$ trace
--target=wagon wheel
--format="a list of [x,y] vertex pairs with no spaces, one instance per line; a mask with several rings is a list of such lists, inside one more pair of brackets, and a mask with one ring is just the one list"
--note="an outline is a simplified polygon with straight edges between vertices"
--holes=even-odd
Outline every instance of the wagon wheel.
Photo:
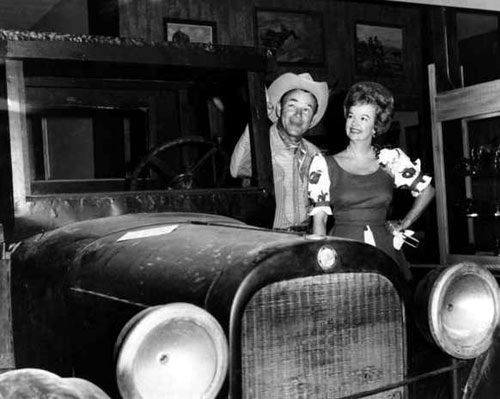
[[146,174],[151,170],[162,183],[162,188],[173,189],[187,189],[209,187],[218,187],[224,182],[228,168],[228,156],[219,146],[216,142],[208,140],[199,136],[191,136],[171,140],[153,149],[141,160],[132,173],[130,181],[130,190],[138,190],[141,182],[150,180],[151,174]]

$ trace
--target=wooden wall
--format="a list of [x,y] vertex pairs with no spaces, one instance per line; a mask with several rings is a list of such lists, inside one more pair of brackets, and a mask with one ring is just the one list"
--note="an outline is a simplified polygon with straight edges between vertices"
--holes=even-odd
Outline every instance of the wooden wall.
[[53,31],[62,33],[75,34],[80,35],[89,33],[88,20],[88,7],[87,0],[60,0],[57,4],[38,21],[34,26],[30,27],[30,30],[39,31]]
[[470,85],[498,79],[500,67],[500,43],[498,30],[470,37],[459,42],[460,60],[463,67],[463,73],[465,85]]
[[359,22],[397,26],[403,28],[404,46],[403,50],[404,70],[404,77],[396,79],[377,79],[386,85],[396,93],[399,110],[418,110],[421,106],[423,68],[422,63],[421,8],[410,5],[384,5],[365,2],[322,0],[311,0],[306,2],[292,0],[118,0],[120,36],[142,38],[155,41],[163,41],[163,18],[177,18],[193,20],[215,21],[217,25],[217,43],[222,44],[251,46],[255,45],[255,7],[270,9],[313,11],[320,12],[323,18],[325,57],[325,64],[320,66],[280,66],[267,77],[270,81],[277,75],[285,71],[302,72],[308,70],[316,79],[328,81],[331,87],[338,90],[348,88],[353,82],[367,78],[355,75],[355,23]]

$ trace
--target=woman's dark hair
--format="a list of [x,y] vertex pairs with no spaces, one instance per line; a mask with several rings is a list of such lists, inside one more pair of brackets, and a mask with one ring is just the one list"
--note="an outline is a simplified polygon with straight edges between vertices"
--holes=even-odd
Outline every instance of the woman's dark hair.
[[369,104],[374,105],[376,109],[375,130],[377,135],[383,134],[388,130],[391,123],[394,112],[394,98],[391,92],[381,84],[369,81],[359,82],[352,85],[344,100],[344,116],[346,117],[351,106],[361,104]]

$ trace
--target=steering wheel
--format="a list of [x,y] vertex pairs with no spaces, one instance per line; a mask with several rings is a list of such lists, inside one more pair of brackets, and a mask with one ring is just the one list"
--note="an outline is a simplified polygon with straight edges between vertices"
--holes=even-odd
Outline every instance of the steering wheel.
[[186,189],[212,187],[219,187],[224,181],[227,175],[229,159],[226,153],[222,150],[217,142],[206,139],[200,136],[188,136],[168,141],[153,149],[141,160],[132,173],[129,186],[131,190],[139,190],[141,183],[148,183],[155,182],[157,187],[159,179],[162,186],[154,188],[180,189]]

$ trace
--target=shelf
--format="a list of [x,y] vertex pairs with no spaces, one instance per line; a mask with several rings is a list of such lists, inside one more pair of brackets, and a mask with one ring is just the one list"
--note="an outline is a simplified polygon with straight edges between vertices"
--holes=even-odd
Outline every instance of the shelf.
[[461,175],[464,177],[470,177],[474,179],[500,179],[500,173],[494,173],[496,174],[490,173],[480,173],[476,174],[468,173],[462,173]]
[[475,217],[471,217],[463,215],[462,217],[469,220],[473,220],[490,221],[500,222],[500,218],[493,215],[483,215],[479,214],[479,215]]
[[472,262],[484,266],[493,271],[500,272],[500,257],[491,255],[493,254],[489,252],[486,256],[481,254],[470,255],[454,254],[449,254],[446,259],[446,264],[453,264],[465,262]]
[[[455,89],[437,93],[435,67],[431,64],[428,69],[433,144],[434,182],[436,189],[436,202],[440,259],[442,265],[452,262],[469,261],[492,266],[500,272],[500,257],[494,255],[496,237],[500,237],[500,217],[494,214],[500,210],[500,143],[498,135],[500,128],[500,80]],[[483,251],[472,254],[475,248]],[[476,217],[465,216],[476,213]],[[450,254],[451,251],[464,254]]]

